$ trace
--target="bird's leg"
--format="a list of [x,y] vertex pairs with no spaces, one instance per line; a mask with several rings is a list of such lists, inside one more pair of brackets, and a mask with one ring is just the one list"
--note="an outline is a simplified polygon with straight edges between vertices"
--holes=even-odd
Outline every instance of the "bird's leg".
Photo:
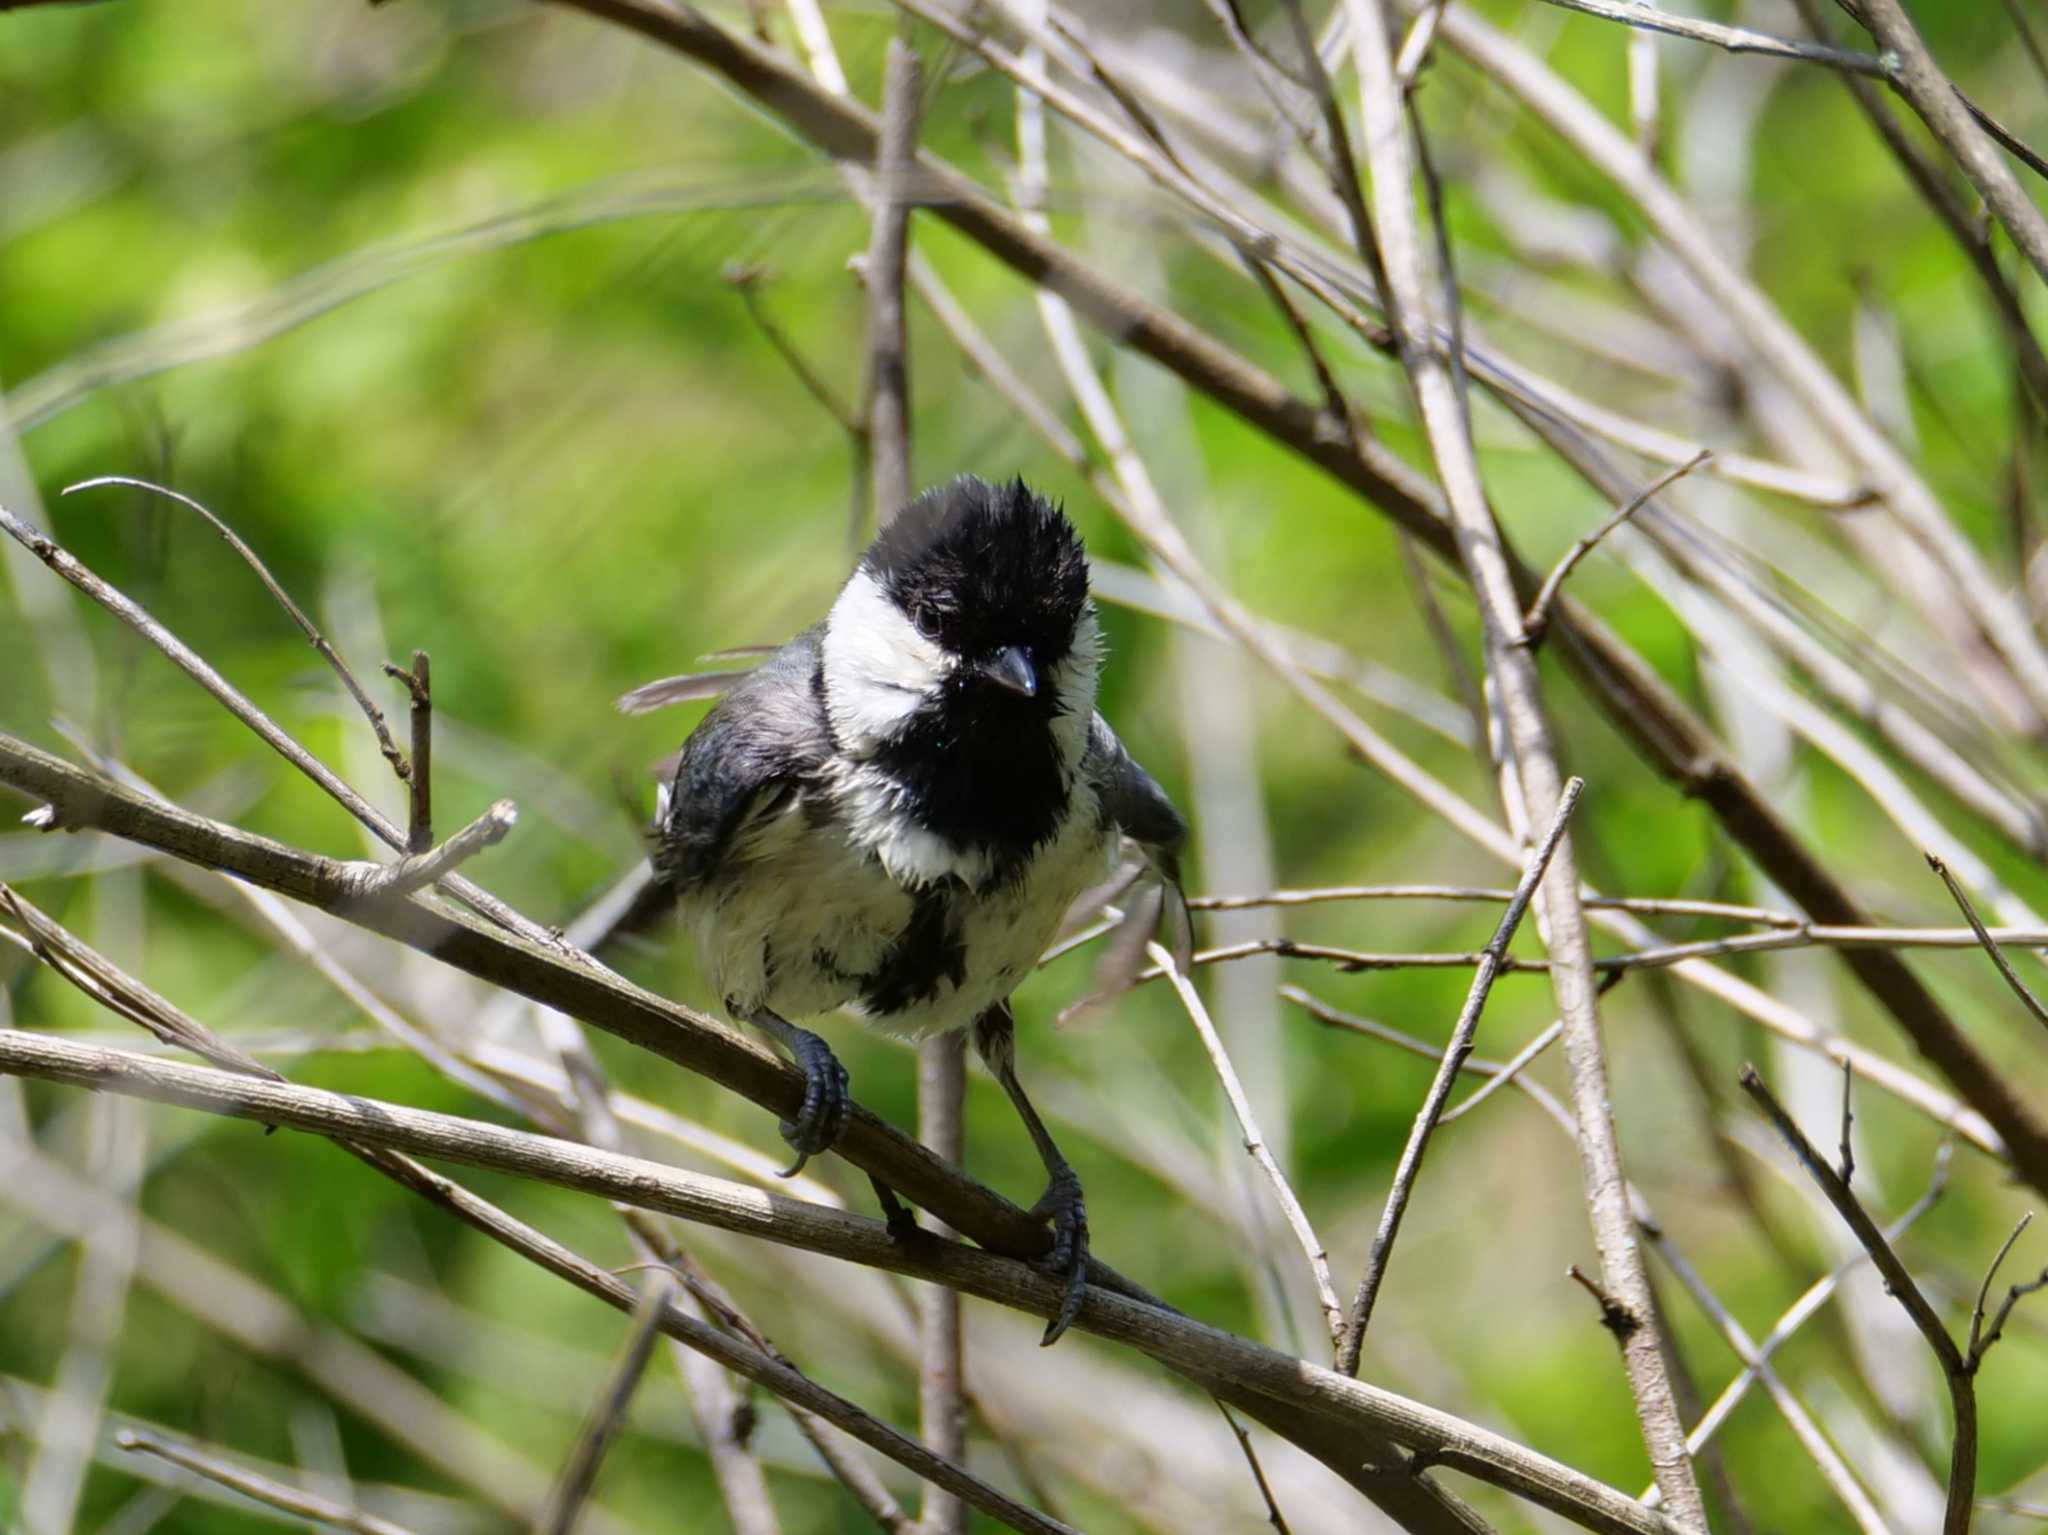
[[1049,1181],[1043,1196],[1030,1208],[1032,1216],[1053,1222],[1054,1243],[1045,1260],[1049,1268],[1066,1282],[1066,1290],[1059,1309],[1042,1336],[1041,1347],[1055,1343],[1078,1315],[1085,1293],[1089,1233],[1082,1188],[1079,1180],[1026,1095],[1014,1067],[1014,1020],[1006,1003],[985,1011],[973,1025],[973,1041],[979,1055],[1013,1102],[1047,1170]]
[[779,1131],[798,1156],[780,1176],[791,1177],[801,1170],[811,1156],[832,1148],[844,1130],[850,1110],[849,1075],[822,1037],[791,1023],[766,1007],[749,1014],[750,1021],[784,1047],[805,1077],[805,1096],[795,1119],[780,1121]]

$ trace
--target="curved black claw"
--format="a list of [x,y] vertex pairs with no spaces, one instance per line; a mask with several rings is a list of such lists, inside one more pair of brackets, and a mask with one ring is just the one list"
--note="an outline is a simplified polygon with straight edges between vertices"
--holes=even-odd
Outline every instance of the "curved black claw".
[[805,1096],[796,1118],[779,1122],[780,1134],[797,1154],[795,1161],[779,1175],[785,1178],[797,1175],[812,1156],[830,1149],[843,1133],[850,1109],[849,1074],[822,1038],[806,1030],[794,1030],[791,1045],[796,1063],[806,1076]]
[[1041,1340],[1041,1348],[1055,1343],[1077,1317],[1085,1295],[1089,1237],[1085,1203],[1081,1183],[1071,1168],[1063,1165],[1053,1171],[1047,1189],[1031,1210],[1033,1217],[1052,1219],[1054,1243],[1043,1262],[1055,1275],[1064,1278],[1066,1288],[1059,1311],[1049,1323]]

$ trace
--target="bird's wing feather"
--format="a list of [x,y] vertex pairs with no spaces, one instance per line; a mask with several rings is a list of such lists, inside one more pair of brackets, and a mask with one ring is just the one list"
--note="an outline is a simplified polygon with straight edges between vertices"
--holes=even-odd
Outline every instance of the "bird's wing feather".
[[1178,879],[1178,855],[1184,843],[1187,829],[1184,820],[1153,777],[1133,759],[1106,721],[1098,714],[1092,719],[1090,754],[1097,791],[1107,812],[1123,834],[1139,847],[1161,873]]
[[1186,839],[1186,823],[1158,783],[1135,761],[1099,714],[1091,721],[1090,773],[1105,810],[1126,839],[1138,850],[1150,878],[1141,876],[1122,899],[1125,916],[1105,947],[1090,995],[1066,1011],[1065,1017],[1098,1007],[1128,989],[1145,964],[1147,944],[1163,929],[1166,945],[1183,971],[1192,960],[1192,928],[1180,874],[1179,856]]
[[686,888],[714,871],[747,823],[769,811],[816,773],[830,753],[830,739],[815,681],[819,660],[819,631],[815,628],[797,636],[761,666],[745,675],[700,722],[685,744],[658,818],[655,867],[665,880]]

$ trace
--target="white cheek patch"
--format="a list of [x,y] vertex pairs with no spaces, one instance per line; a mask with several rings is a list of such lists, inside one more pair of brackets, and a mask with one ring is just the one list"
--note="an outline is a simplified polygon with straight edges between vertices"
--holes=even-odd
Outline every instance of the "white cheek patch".
[[940,647],[921,635],[870,574],[861,569],[847,583],[828,616],[822,650],[826,706],[835,735],[848,754],[858,757],[871,755],[940,684],[951,664]]

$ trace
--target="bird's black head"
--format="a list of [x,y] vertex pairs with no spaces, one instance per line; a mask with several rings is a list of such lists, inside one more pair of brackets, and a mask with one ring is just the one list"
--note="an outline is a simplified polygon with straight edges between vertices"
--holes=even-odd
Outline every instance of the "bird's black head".
[[978,667],[1001,666],[1010,651],[1010,674],[994,680],[1022,684],[1021,660],[1039,681],[1069,655],[1088,604],[1087,567],[1081,541],[1060,510],[1015,479],[1001,488],[968,475],[923,494],[900,511],[865,553],[861,566],[922,636],[965,664],[963,681]]
[[1060,511],[1017,480],[1001,487],[967,476],[926,493],[899,512],[869,548],[825,624],[820,683],[838,749],[880,768],[895,783],[898,810],[954,846],[984,849],[992,869],[1010,868],[1053,833],[1088,739],[1100,645],[1080,539]]

